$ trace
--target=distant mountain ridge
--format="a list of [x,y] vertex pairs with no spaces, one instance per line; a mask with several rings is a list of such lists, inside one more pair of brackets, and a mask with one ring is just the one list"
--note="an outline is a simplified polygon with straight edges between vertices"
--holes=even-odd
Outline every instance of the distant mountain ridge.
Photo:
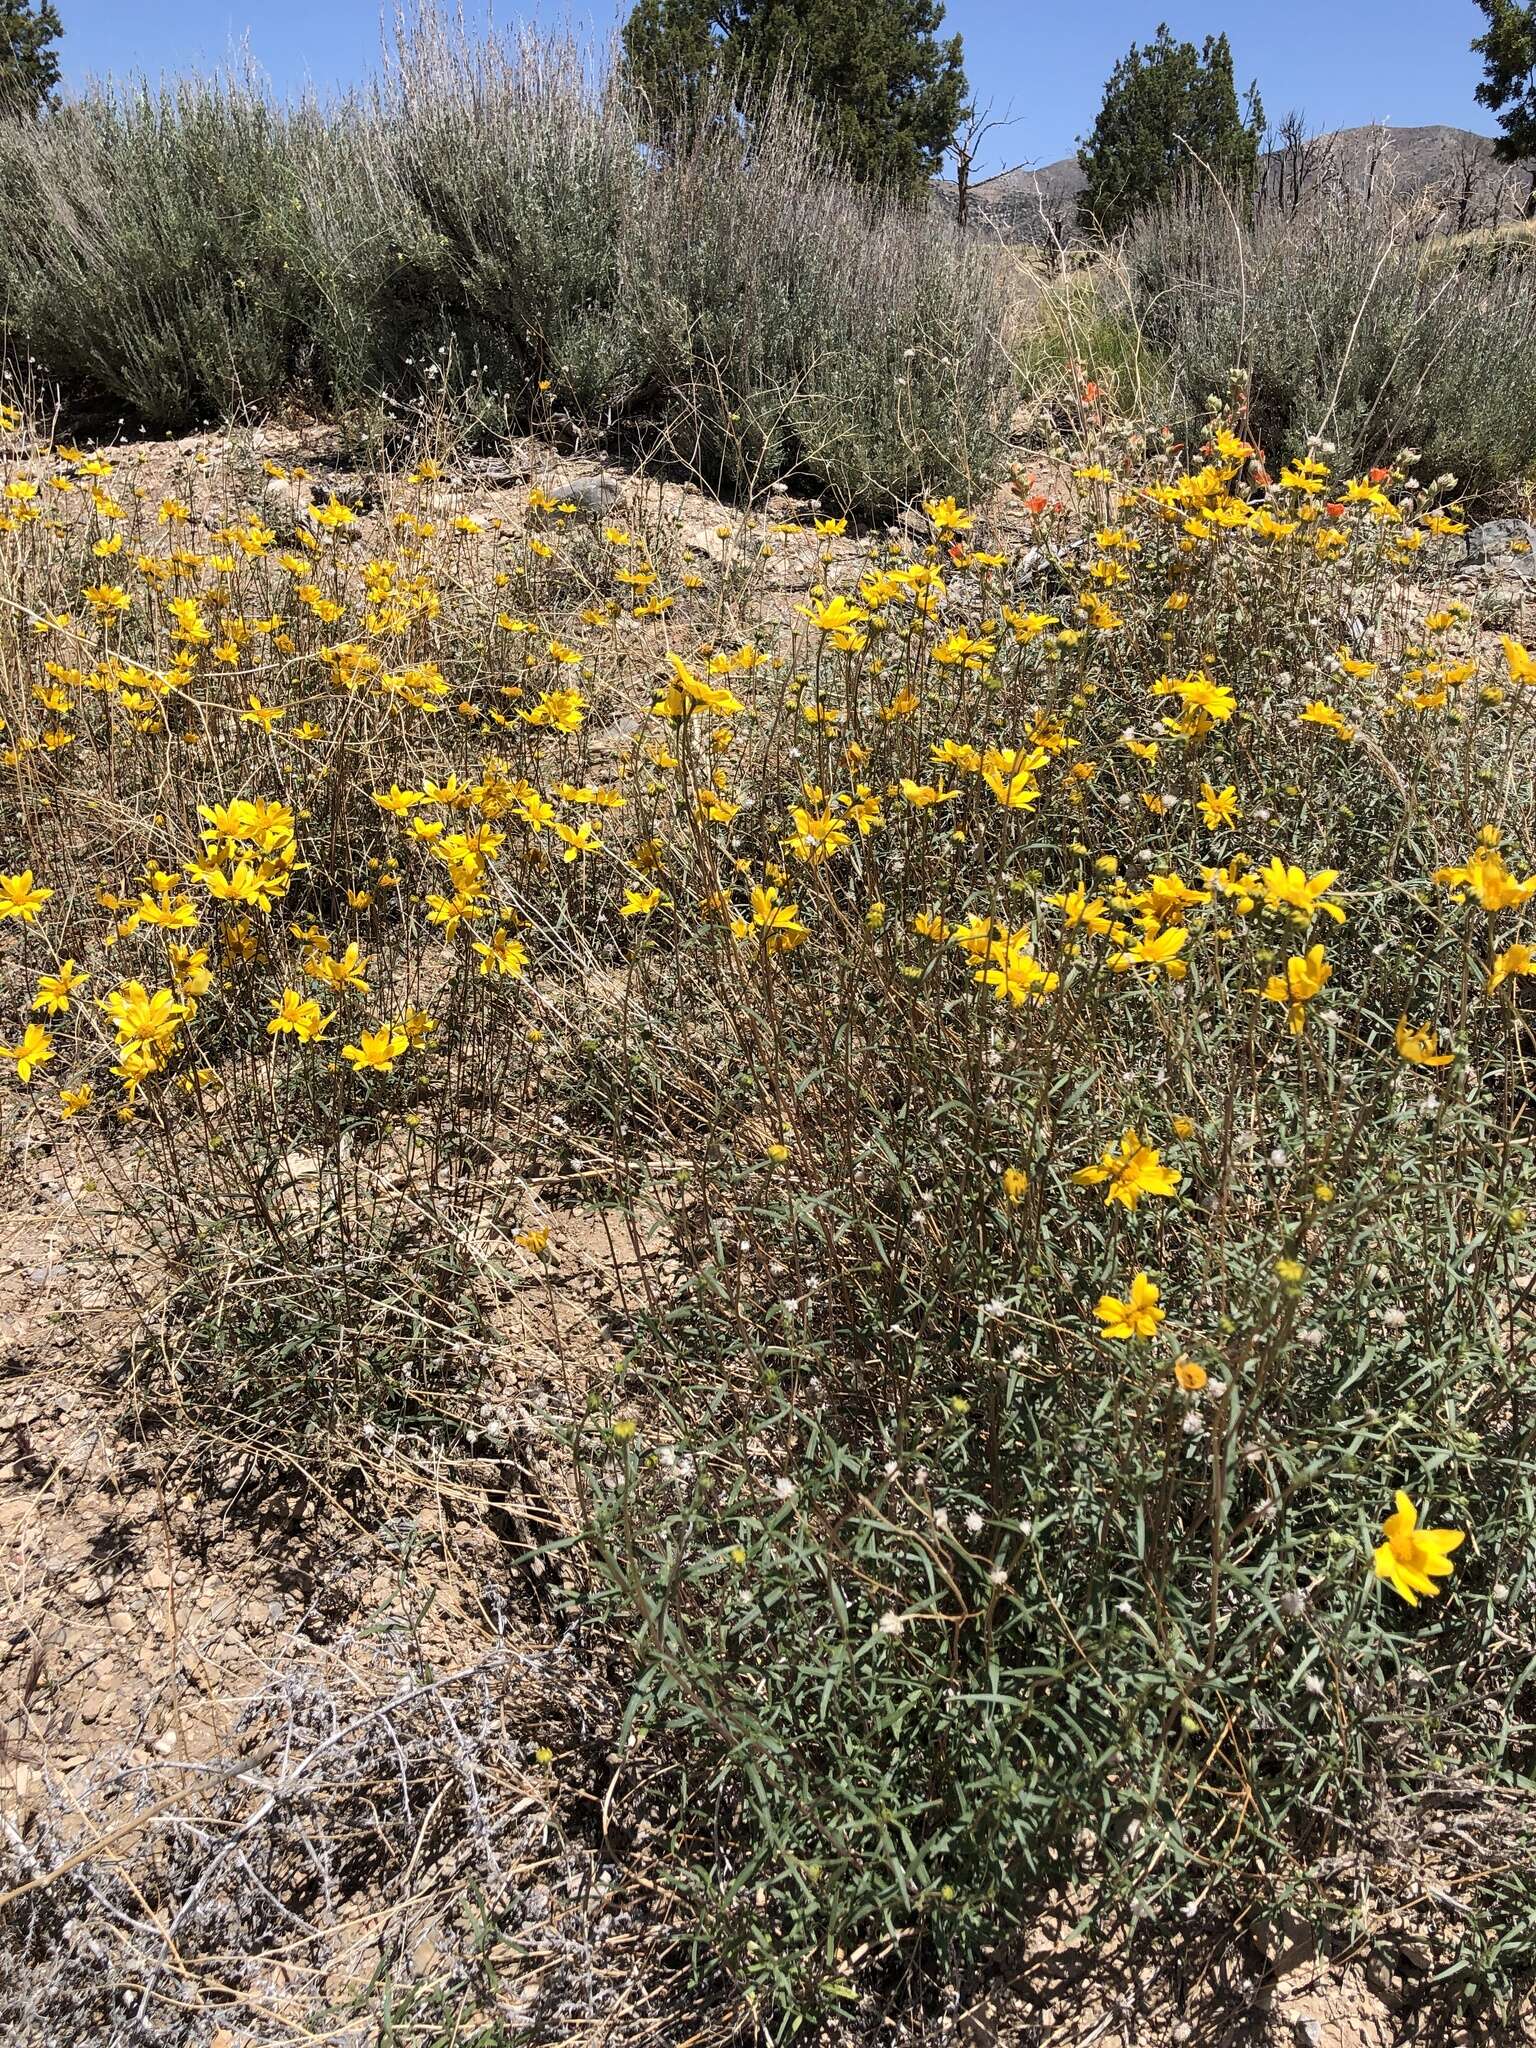
[[[1384,182],[1403,201],[1430,192],[1440,202],[1436,225],[1448,230],[1492,227],[1522,215],[1531,181],[1530,167],[1500,162],[1494,155],[1494,139],[1448,124],[1401,128],[1370,124],[1316,136],[1296,137],[1260,157],[1260,174],[1265,190],[1281,198],[1340,179],[1358,190]],[[1078,198],[1086,182],[1077,158],[1072,156],[1041,167],[1017,166],[971,184],[972,216],[1029,240],[1069,239],[1075,232]]]

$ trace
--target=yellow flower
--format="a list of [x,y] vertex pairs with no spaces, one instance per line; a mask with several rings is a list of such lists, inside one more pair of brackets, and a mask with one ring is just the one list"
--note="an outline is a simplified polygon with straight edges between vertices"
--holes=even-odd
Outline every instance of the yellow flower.
[[1236,709],[1235,696],[1226,686],[1216,684],[1199,669],[1184,677],[1162,676],[1151,687],[1152,696],[1177,695],[1187,711],[1199,715],[1200,723],[1194,736],[1203,736],[1212,724],[1228,722]]
[[76,1089],[61,1089],[59,1099],[61,1116],[65,1119],[69,1119],[89,1107],[93,1099],[93,1089],[88,1082]]
[[310,506],[310,515],[316,524],[328,529],[340,528],[357,523],[357,514],[338,500],[333,491],[324,507]]
[[1142,1196],[1173,1197],[1176,1193],[1182,1174],[1161,1164],[1157,1151],[1132,1127],[1124,1132],[1118,1151],[1113,1146],[1103,1152],[1098,1163],[1075,1171],[1072,1176],[1075,1185],[1094,1185],[1106,1183],[1105,1205],[1117,1202],[1134,1212]]
[[373,1030],[360,1033],[360,1044],[343,1046],[343,1058],[359,1072],[369,1071],[387,1074],[391,1072],[395,1061],[409,1049],[409,1040],[405,1032],[389,1024]]
[[829,809],[812,813],[802,805],[792,808],[791,816],[795,829],[793,835],[781,842],[799,861],[816,864],[844,849],[851,843],[845,824]]
[[334,1020],[334,1014],[325,1016],[317,999],[302,997],[298,991],[285,989],[275,1005],[273,1015],[266,1028],[268,1034],[275,1036],[292,1033],[303,1044],[316,1042]]
[[203,619],[196,599],[189,596],[170,599],[167,608],[173,623],[172,640],[191,645],[206,643],[212,636],[209,628]]
[[1211,899],[1211,892],[1192,889],[1175,872],[1152,874],[1145,890],[1137,893],[1131,900],[1137,911],[1150,919],[1156,927],[1184,922],[1183,914],[1187,909],[1207,904]]
[[207,951],[170,941],[167,945],[167,957],[176,994],[184,998],[195,998],[206,993],[212,983],[212,973],[208,966]]
[[1103,1323],[1102,1337],[1112,1341],[1152,1338],[1167,1313],[1159,1305],[1160,1289],[1140,1270],[1133,1277],[1128,1296],[1124,1299],[1107,1294],[1100,1297],[1093,1313]]
[[18,1079],[23,1083],[29,1083],[36,1070],[55,1056],[55,1049],[51,1037],[43,1027],[30,1022],[26,1027],[20,1042],[14,1046],[0,1046],[0,1057],[13,1062]]
[[661,888],[655,887],[648,890],[626,889],[625,898],[618,915],[626,918],[650,915],[659,907],[663,899]]
[[172,896],[169,892],[153,897],[146,892],[140,896],[135,914],[140,922],[163,930],[191,929],[199,922],[195,904],[185,895]]
[[585,854],[601,850],[604,841],[595,834],[591,825],[585,822],[574,828],[557,819],[552,824],[552,831],[566,849],[562,856],[563,862],[570,863]]
[[1512,976],[1536,976],[1536,952],[1526,942],[1515,942],[1499,953],[1494,962],[1486,988],[1490,993]]
[[1178,957],[1190,936],[1187,927],[1179,925],[1147,934],[1128,948],[1109,954],[1107,964],[1113,972],[1125,972],[1136,966],[1146,967],[1154,979],[1159,969],[1174,981],[1184,979],[1188,971],[1187,964]]
[[675,653],[669,651],[667,657],[672,673],[663,694],[652,706],[653,715],[672,720],[686,719],[696,710],[703,709],[720,716],[727,716],[744,710],[742,702],[725,686],[712,684],[693,673]]
[[1335,655],[1340,671],[1354,680],[1366,680],[1376,674],[1378,665],[1352,656],[1344,649],[1339,649]]
[[1090,624],[1099,631],[1107,633],[1119,629],[1126,621],[1106,602],[1092,593],[1085,593],[1080,600],[1078,609],[1088,618]]
[[342,955],[334,956],[322,947],[316,947],[303,960],[303,972],[311,978],[322,982],[336,994],[349,989],[366,994],[370,988],[364,974],[368,964],[355,941],[350,942]]
[[732,920],[732,936],[740,941],[758,933],[768,955],[779,954],[796,949],[808,935],[807,929],[798,920],[798,905],[780,903],[778,887],[773,886],[754,886],[751,891],[751,920],[739,918]]
[[870,616],[862,608],[852,604],[845,596],[839,594],[811,606],[796,607],[820,632],[846,636],[850,642],[857,642],[859,646],[851,646],[849,651],[858,651],[865,638],[855,629]]
[[1310,496],[1320,493],[1323,480],[1327,478],[1329,472],[1326,466],[1312,457],[1281,468],[1281,487],[1298,490]]
[[1335,732],[1341,739],[1348,741],[1354,738],[1355,730],[1334,707],[1321,700],[1314,700],[1307,703],[1298,715],[1299,722],[1321,725]]
[[1006,808],[1021,810],[1032,809],[1041,795],[1036,775],[1049,758],[1043,749],[988,748],[982,758],[982,779],[995,798]]
[[[1453,900],[1464,901],[1467,892],[1471,893],[1485,911],[1491,914],[1504,909],[1520,907],[1536,893],[1536,874],[1518,881],[1505,864],[1498,842],[1499,836],[1495,828],[1485,828],[1476,847],[1464,865],[1435,869],[1433,880],[1452,892]],[[4,906],[0,902],[0,916],[4,916]]]
[[971,515],[959,507],[952,495],[937,501],[924,501],[923,510],[937,531],[942,534],[947,532],[958,533],[970,530],[973,523]]
[[1238,811],[1235,786],[1229,785],[1218,791],[1207,780],[1201,784],[1199,807],[1203,822],[1210,831],[1234,824],[1242,814]]
[[425,799],[415,790],[402,790],[397,783],[392,783],[389,792],[382,794],[373,791],[373,802],[382,809],[394,816],[404,816],[414,807]]
[[1432,1026],[1410,1027],[1405,1016],[1400,1016],[1395,1031],[1395,1045],[1400,1056],[1410,1064],[1425,1067],[1441,1067],[1452,1064],[1454,1053],[1440,1053],[1436,1051],[1437,1038]]
[[35,883],[31,869],[15,875],[0,875],[0,921],[13,917],[20,918],[24,924],[34,924],[37,913],[52,896],[53,891]]
[[1287,1005],[1289,1026],[1292,1035],[1299,1036],[1305,1028],[1306,1004],[1317,996],[1332,976],[1332,965],[1326,961],[1324,946],[1320,944],[1310,947],[1304,956],[1290,956],[1285,975],[1270,975],[1264,990],[1265,999]]
[[1178,1385],[1185,1393],[1198,1393],[1207,1385],[1208,1375],[1205,1368],[1194,1360],[1182,1356],[1175,1360],[1173,1371]]
[[527,954],[522,942],[499,929],[488,942],[475,942],[472,949],[480,958],[480,976],[493,974],[520,977],[527,964]]
[[38,982],[38,988],[31,1007],[52,1014],[65,1014],[70,1008],[69,997],[73,991],[84,984],[89,978],[72,958],[64,961],[56,973],[40,975]]
[[1039,1003],[1058,986],[1059,976],[1042,968],[1035,957],[1029,932],[1021,929],[988,942],[982,957],[989,963],[978,968],[972,978],[990,986],[998,1000],[1007,999],[1015,1009],[1025,1002]]
[[227,876],[218,865],[193,863],[186,869],[190,878],[201,883],[215,900],[243,903],[263,912],[270,911],[276,899],[289,886],[286,868],[265,862],[255,865],[243,859],[236,862]]
[[1003,616],[1018,643],[1025,646],[1049,627],[1061,624],[1058,616],[1034,612],[1022,614],[1005,605],[1003,609]]
[[1449,1556],[1464,1541],[1465,1532],[1449,1528],[1418,1529],[1417,1510],[1405,1491],[1395,1492],[1395,1512],[1384,1520],[1383,1531],[1386,1541],[1374,1550],[1374,1569],[1376,1577],[1387,1582],[1410,1606],[1417,1606],[1419,1595],[1434,1595],[1443,1590],[1435,1581],[1448,1577],[1454,1569]]
[[1064,928],[1069,929],[1080,928],[1099,936],[1110,935],[1114,923],[1107,913],[1103,898],[1089,897],[1085,888],[1080,885],[1070,891],[1047,899],[1050,905],[1062,911]]
[[1003,1170],[1002,1183],[1005,1199],[1010,1206],[1016,1206],[1022,1201],[1028,1187],[1028,1175],[1023,1169],[1011,1166]]
[[558,688],[544,691],[531,711],[519,711],[518,716],[530,725],[570,732],[576,731],[582,725],[585,699],[579,690]]
[[979,669],[995,652],[995,643],[990,640],[974,637],[964,630],[956,630],[931,647],[931,658],[942,666],[962,666],[972,670]]
[[1319,909],[1339,923],[1346,921],[1342,906],[1327,900],[1327,893],[1338,879],[1338,870],[1321,870],[1310,876],[1299,866],[1273,858],[1258,876],[1267,908],[1289,911],[1300,923],[1308,924]]
[[161,1061],[154,1048],[146,1044],[124,1047],[121,1060],[112,1067],[113,1074],[122,1081],[129,1103],[132,1105],[141,1084],[160,1069]]
[[128,1054],[143,1050],[159,1053],[169,1049],[181,1024],[191,1016],[193,1008],[168,987],[149,992],[142,983],[135,980],[125,983],[98,1004],[112,1020],[120,1045]]
[[949,789],[943,786],[920,783],[909,777],[902,777],[899,786],[902,797],[915,808],[926,808],[954,800],[961,795],[961,791]]

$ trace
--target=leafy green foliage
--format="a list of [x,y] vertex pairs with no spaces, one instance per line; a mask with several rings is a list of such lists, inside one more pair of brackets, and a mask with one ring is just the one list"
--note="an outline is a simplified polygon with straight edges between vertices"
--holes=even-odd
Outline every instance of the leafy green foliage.
[[1202,47],[1175,40],[1164,23],[1146,51],[1135,44],[1111,74],[1093,132],[1078,154],[1087,181],[1078,203],[1083,224],[1109,236],[1136,218],[1198,160],[1220,178],[1246,184],[1254,172],[1264,119],[1256,84],[1249,87],[1245,115],[1239,108],[1227,35],[1206,38]]
[[[1518,0],[1476,0],[1489,23],[1488,31],[1471,45],[1484,59],[1486,75],[1475,91],[1479,102],[1498,115],[1502,132],[1495,144],[1496,153],[1507,162],[1529,163],[1536,158],[1536,5]],[[1527,212],[1536,211],[1536,172],[1534,168]]]
[[62,24],[53,0],[0,0],[0,113],[35,116],[49,101],[60,78],[59,58],[52,46],[62,33]]
[[790,77],[815,105],[836,156],[858,180],[912,200],[921,196],[955,135],[967,91],[959,36],[942,39],[943,0],[735,0],[723,9],[692,0],[638,0],[622,28],[626,79],[643,98],[656,133],[667,140],[697,105],[711,78],[722,74],[748,86],[747,106],[768,80]]

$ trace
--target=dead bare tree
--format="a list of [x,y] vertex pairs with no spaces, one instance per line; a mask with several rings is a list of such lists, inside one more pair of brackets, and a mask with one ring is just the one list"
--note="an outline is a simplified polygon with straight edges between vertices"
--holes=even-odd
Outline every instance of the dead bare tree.
[[1364,193],[1365,204],[1368,212],[1374,202],[1378,174],[1386,165],[1390,147],[1388,132],[1382,125],[1376,125],[1368,130],[1367,152]]
[[1456,234],[1466,233],[1478,224],[1475,211],[1483,181],[1487,153],[1477,137],[1466,136],[1458,141],[1452,156],[1451,171]]
[[968,227],[972,166],[985,138],[1014,124],[1011,112],[996,114],[990,101],[981,106],[973,103],[962,110],[956,135],[949,152],[955,163],[956,205],[955,218],[957,230],[963,237]]
[[1326,182],[1335,165],[1336,148],[1333,136],[1312,132],[1301,109],[1288,113],[1270,138],[1264,155],[1259,194],[1260,208],[1271,206],[1283,215],[1295,215],[1312,191]]

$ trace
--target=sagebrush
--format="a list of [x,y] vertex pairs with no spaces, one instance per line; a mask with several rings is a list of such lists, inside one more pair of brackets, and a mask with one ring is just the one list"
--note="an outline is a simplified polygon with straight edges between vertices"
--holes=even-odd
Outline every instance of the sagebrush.
[[996,462],[1011,403],[1011,371],[1000,340],[1006,308],[987,265],[936,218],[858,190],[822,141],[813,116],[782,86],[757,90],[746,129],[723,80],[663,153],[647,147],[645,110],[579,48],[559,41],[472,39],[429,15],[399,34],[377,85],[337,104],[279,105],[249,76],[101,86],[33,121],[0,123],[0,311],[11,348],[68,400],[162,430],[296,402],[371,410],[398,433],[424,397],[451,399],[463,430],[493,435],[557,413],[571,430],[683,461],[717,488],[752,493],[791,475],[855,508],[888,509],[924,487],[967,488]]
[[1166,368],[1180,426],[1195,431],[1211,394],[1227,394],[1234,372],[1243,377],[1251,436],[1276,460],[1305,455],[1314,443],[1327,441],[1341,467],[1360,472],[1410,451],[1424,476],[1452,476],[1465,498],[1488,500],[1536,470],[1536,340],[1530,318],[1533,249],[1526,238],[1436,237],[1432,206],[1402,200],[1387,183],[1372,192],[1331,184],[1294,210],[1250,208],[1206,181],[1190,182],[1133,228],[1107,292]]

